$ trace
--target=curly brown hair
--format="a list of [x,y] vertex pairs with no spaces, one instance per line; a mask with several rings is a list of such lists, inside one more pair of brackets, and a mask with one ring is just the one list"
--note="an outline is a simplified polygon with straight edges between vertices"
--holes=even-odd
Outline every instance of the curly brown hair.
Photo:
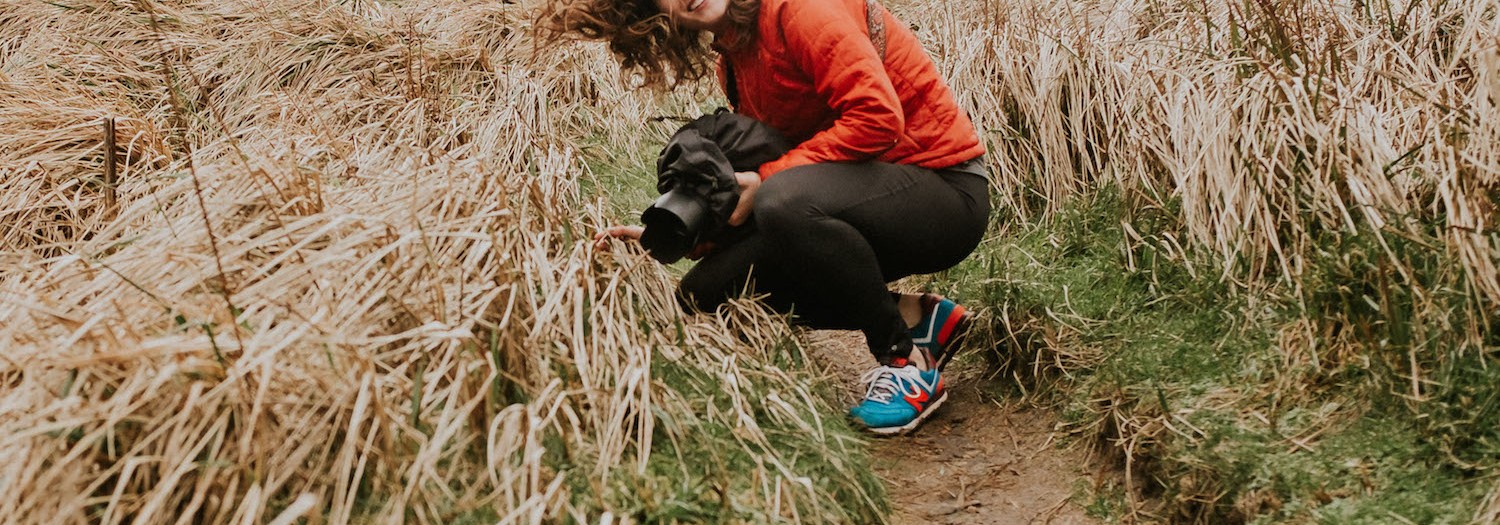
[[[547,44],[569,39],[605,40],[626,72],[639,72],[647,86],[664,89],[703,78],[711,72],[714,55],[704,32],[677,27],[657,6],[654,0],[546,0],[538,12],[536,28],[540,43]],[[749,45],[756,37],[760,0],[729,0],[726,15],[735,38],[729,45],[733,48],[742,48]]]

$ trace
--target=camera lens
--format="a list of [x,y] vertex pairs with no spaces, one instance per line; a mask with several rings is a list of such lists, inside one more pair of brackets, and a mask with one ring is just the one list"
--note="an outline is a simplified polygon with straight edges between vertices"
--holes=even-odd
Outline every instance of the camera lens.
[[673,190],[664,194],[641,214],[641,218],[645,228],[640,241],[652,257],[663,263],[672,263],[682,258],[694,247],[703,228],[703,224],[707,217],[708,205],[696,196]]

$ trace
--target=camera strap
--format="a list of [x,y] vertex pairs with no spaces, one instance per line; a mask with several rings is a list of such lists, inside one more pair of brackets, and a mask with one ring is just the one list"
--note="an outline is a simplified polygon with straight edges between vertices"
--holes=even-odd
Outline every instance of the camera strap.
[[[884,62],[886,55],[887,43],[884,10],[878,0],[866,0],[866,19],[868,35],[880,59]],[[725,72],[726,95],[731,108],[737,108],[739,101],[739,88],[732,63],[726,57],[723,63]]]

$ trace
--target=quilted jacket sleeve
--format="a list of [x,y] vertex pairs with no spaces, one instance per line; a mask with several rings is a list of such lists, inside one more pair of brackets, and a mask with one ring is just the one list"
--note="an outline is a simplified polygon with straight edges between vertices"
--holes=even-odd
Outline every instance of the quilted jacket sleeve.
[[811,77],[816,91],[838,116],[830,128],[817,133],[782,157],[762,165],[758,175],[763,179],[788,168],[821,162],[860,161],[874,158],[896,145],[905,124],[899,99],[882,61],[866,33],[863,13],[849,13],[846,1],[793,1],[781,12],[779,22],[782,28],[789,58]]

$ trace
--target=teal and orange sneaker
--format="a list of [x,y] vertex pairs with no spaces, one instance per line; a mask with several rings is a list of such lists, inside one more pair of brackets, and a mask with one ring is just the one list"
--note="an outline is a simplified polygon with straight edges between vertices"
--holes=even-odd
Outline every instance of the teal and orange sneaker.
[[940,295],[927,293],[921,296],[920,301],[922,317],[918,324],[909,331],[914,344],[924,349],[935,358],[938,370],[943,368],[951,358],[957,348],[957,344],[967,332],[971,319],[965,307]]
[[889,365],[880,365],[864,374],[860,380],[868,385],[864,400],[850,410],[850,416],[865,426],[867,430],[878,434],[893,435],[903,434],[914,429],[943,403],[947,396],[939,369],[921,370],[904,359],[896,359]]

